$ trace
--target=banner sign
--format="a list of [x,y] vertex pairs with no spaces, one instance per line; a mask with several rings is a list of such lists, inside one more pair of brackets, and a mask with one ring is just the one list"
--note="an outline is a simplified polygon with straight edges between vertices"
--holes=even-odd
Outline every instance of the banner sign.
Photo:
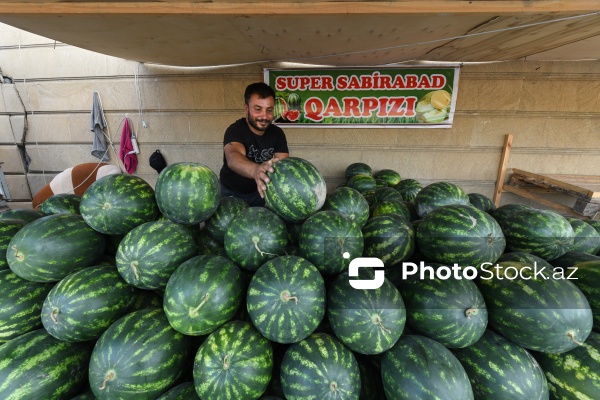
[[264,69],[264,81],[273,88],[276,94],[275,105],[275,123],[284,127],[303,126],[324,127],[328,126],[337,127],[344,126],[363,127],[452,127],[458,87],[459,66],[454,67],[409,67],[387,68],[321,69]]

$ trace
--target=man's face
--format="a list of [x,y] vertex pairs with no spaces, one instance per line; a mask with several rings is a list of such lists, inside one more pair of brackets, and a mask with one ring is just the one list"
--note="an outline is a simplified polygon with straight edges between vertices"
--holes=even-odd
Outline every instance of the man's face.
[[248,104],[245,104],[245,110],[247,114],[247,121],[251,129],[256,133],[260,134],[264,132],[272,122],[274,118],[274,101],[273,97],[264,98],[260,98],[257,94],[253,94],[250,98]]

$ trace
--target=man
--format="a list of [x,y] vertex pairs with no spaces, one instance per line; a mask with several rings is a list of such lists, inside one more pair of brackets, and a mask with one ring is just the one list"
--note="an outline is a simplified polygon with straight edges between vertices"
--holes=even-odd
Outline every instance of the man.
[[274,172],[273,165],[277,161],[289,156],[286,137],[282,129],[272,124],[274,117],[275,94],[272,88],[261,82],[249,84],[244,94],[246,118],[241,118],[227,128],[224,137],[224,163],[220,172],[221,192],[221,197],[232,196],[243,199],[251,206],[265,206],[264,196],[269,180],[266,172]]

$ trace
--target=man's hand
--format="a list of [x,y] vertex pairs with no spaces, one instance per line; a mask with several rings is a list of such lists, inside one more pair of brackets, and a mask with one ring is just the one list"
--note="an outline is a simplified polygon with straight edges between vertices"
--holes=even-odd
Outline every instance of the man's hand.
[[272,158],[272,159],[261,164],[257,164],[255,172],[253,176],[256,182],[259,195],[264,199],[264,194],[267,189],[267,184],[271,181],[267,174],[268,173],[273,173],[274,171],[273,164],[280,160],[277,158]]

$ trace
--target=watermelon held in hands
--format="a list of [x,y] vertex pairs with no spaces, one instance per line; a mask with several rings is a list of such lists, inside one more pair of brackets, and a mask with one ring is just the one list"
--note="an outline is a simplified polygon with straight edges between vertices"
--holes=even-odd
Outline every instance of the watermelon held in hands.
[[194,381],[196,392],[201,399],[223,400],[238,399],[258,399],[265,391],[271,379],[273,364],[273,352],[270,342],[266,339],[248,322],[233,321],[224,325],[212,333],[200,347],[196,355],[193,370]]
[[153,189],[146,181],[139,177],[125,174],[116,174],[103,177],[93,183],[82,196],[80,204],[80,212],[87,224],[95,230],[104,234],[113,235],[125,234],[140,224],[155,220],[158,214],[158,210]]
[[162,214],[172,221],[187,225],[193,225],[207,220],[218,208],[220,201],[220,185],[217,175],[209,168],[203,164],[187,162],[183,162],[168,165],[159,175],[156,185],[156,201]]
[[265,202],[266,206],[287,222],[299,222],[304,220],[321,208],[325,201],[327,190],[325,180],[319,171],[307,160],[295,157],[287,157],[274,164],[274,172],[268,174],[270,179],[265,192]]

